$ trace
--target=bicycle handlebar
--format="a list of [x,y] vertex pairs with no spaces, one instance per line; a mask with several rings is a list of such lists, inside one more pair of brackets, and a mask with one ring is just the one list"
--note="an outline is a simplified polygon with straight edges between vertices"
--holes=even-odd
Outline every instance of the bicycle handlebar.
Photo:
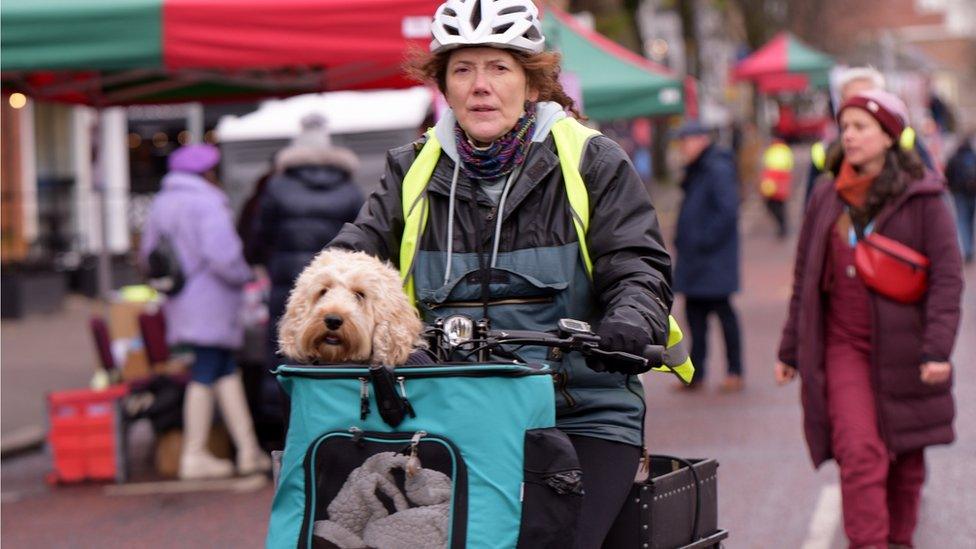
[[558,349],[565,352],[579,352],[585,356],[639,365],[647,369],[662,363],[665,347],[660,345],[647,345],[640,356],[622,351],[607,350],[600,348],[600,337],[590,332],[567,333],[561,336],[553,333],[521,330],[486,330],[483,338],[471,339],[461,345],[472,348],[471,352],[499,349],[506,345],[529,346],[541,346]]

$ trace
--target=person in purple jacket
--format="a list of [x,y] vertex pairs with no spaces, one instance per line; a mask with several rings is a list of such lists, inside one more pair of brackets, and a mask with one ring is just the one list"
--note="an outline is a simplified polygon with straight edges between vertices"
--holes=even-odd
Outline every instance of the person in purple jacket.
[[243,300],[242,288],[253,276],[243,256],[241,242],[234,228],[227,196],[220,188],[215,171],[220,159],[219,149],[211,145],[197,144],[179,148],[170,155],[168,162],[169,172],[162,180],[162,190],[154,199],[144,227],[139,257],[144,263],[164,235],[168,238],[178,258],[185,280],[184,286],[163,304],[167,322],[167,340],[170,345],[181,344],[192,347],[194,357],[184,402],[184,435],[178,475],[183,479],[228,477],[235,472],[234,464],[208,453],[207,442],[213,415],[215,397],[237,450],[236,468],[239,475],[270,471],[270,460],[257,443],[241,380],[232,353],[242,345],[244,332],[240,313]]
[[[924,448],[954,441],[951,354],[959,326],[962,283],[961,260],[953,218],[942,196],[944,183],[936,173],[925,169],[915,151],[901,148],[898,140],[908,121],[907,110],[900,98],[881,90],[867,90],[846,100],[838,112],[843,158],[833,184],[819,185],[813,192],[799,237],[788,320],[782,334],[774,376],[781,385],[801,376],[805,436],[815,467],[833,457],[839,466],[845,531],[852,548],[911,548],[925,473]],[[855,245],[869,234],[889,238],[929,258],[926,290],[917,302],[905,303],[868,287],[855,259]]]

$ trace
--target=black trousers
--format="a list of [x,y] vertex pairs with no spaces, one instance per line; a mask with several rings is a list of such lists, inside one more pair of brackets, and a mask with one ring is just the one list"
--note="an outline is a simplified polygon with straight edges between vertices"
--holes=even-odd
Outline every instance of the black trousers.
[[693,382],[701,382],[705,375],[707,355],[707,344],[708,316],[712,313],[717,314],[720,320],[724,336],[727,361],[727,371],[729,375],[742,375],[741,358],[741,341],[738,320],[727,296],[722,298],[686,298],[686,316],[690,328],[692,342],[690,356],[695,368]]
[[788,229],[786,215],[786,206],[784,201],[766,199],[765,204],[767,209],[776,221],[778,229],[778,236],[781,238],[787,236]]
[[640,447],[593,437],[570,435],[570,439],[578,455],[583,474],[583,486],[584,492],[580,520],[578,524],[578,549],[600,549],[605,539],[630,492],[638,468],[641,452]]

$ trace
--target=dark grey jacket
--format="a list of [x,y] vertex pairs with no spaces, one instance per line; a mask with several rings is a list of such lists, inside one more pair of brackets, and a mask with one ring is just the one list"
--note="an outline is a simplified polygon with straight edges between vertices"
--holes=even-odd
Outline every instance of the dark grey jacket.
[[[610,139],[599,135],[590,140],[584,152],[580,171],[588,188],[590,215],[587,246],[593,265],[593,290],[576,294],[593,296],[586,302],[572,308],[587,313],[580,315],[594,322],[611,317],[646,328],[656,343],[666,344],[668,317],[672,301],[670,259],[661,237],[656,215],[643,184],[622,149]],[[499,247],[499,255],[543,249],[550,250],[578,242],[552,135],[533,143],[521,171],[508,194],[503,215]],[[399,265],[400,240],[405,222],[401,204],[401,182],[424,142],[424,137],[412,144],[390,151],[382,187],[368,198],[355,223],[346,225],[330,245],[362,250]],[[557,396],[557,416],[588,416],[569,431],[640,444],[640,423],[643,412],[642,401],[639,411],[621,401],[620,393],[596,404],[606,384],[629,385],[620,374],[573,370],[565,394]],[[477,183],[460,174],[456,192],[453,253],[474,254],[481,248],[490,250],[497,208]],[[454,163],[446,153],[441,155],[427,188],[430,210],[425,232],[420,239],[418,259],[446,250],[448,203]],[[606,414],[627,407],[628,420]],[[619,424],[620,429],[602,430],[594,424]],[[577,276],[569,285],[579,284]]]
[[[638,321],[654,334],[654,341],[664,344],[666,340],[667,316],[672,302],[670,257],[663,243],[656,215],[643,184],[623,150],[609,138],[598,136],[589,142],[581,164],[581,172],[588,188],[590,201],[590,223],[587,236],[589,253],[594,264],[593,279],[601,308]],[[559,245],[577,241],[554,142],[550,136],[543,144],[534,143],[521,174],[508,197],[499,248],[502,252],[535,247]],[[400,191],[401,181],[424,143],[423,139],[388,152],[386,171],[379,190],[369,196],[356,221],[344,227],[330,245],[362,250],[399,265],[400,240],[404,222]],[[482,221],[473,217],[478,214],[491,226],[494,222],[495,207],[479,188],[462,174],[458,185],[456,211],[455,252],[476,252],[475,234],[490,240],[491,234],[482,233]],[[453,162],[442,154],[428,187],[431,209],[428,224],[420,243],[420,250],[444,250],[447,224],[435,221],[446,217]],[[465,198],[474,190],[478,208],[472,208]]]

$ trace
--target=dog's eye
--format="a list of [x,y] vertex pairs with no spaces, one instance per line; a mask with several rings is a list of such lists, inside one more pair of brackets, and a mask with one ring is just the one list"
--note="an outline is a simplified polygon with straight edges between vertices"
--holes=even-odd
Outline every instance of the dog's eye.
[[356,291],[355,294],[360,301],[365,300],[366,298],[366,294],[362,291]]
[[328,288],[323,288],[319,291],[318,296],[320,298],[327,294],[328,290]]

